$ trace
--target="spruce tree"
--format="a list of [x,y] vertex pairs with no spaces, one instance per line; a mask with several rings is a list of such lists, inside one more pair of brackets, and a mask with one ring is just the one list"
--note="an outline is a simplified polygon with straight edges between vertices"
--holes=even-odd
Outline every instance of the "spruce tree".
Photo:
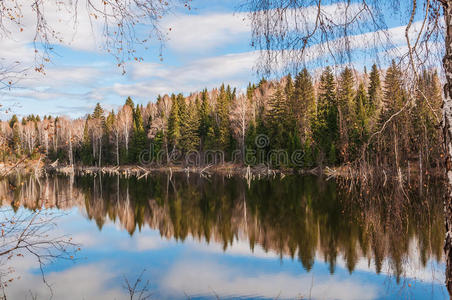
[[380,108],[381,104],[382,91],[381,88],[381,83],[379,71],[375,63],[374,65],[373,63],[370,75],[370,80],[368,90],[368,110],[370,114],[370,117],[373,118],[376,111]]
[[352,71],[350,68],[346,67],[341,74],[339,79],[338,86],[338,104],[339,122],[340,144],[340,151],[341,157],[345,163],[350,160],[349,146],[350,148],[350,137],[354,128],[355,121],[356,117],[355,112],[354,97],[355,99],[354,83],[354,79]]
[[[382,142],[379,155],[385,153],[384,157],[387,163],[399,169],[401,161],[401,153],[405,153],[407,157],[409,154],[408,142],[410,135],[407,109],[402,109],[407,102],[407,97],[402,80],[402,73],[399,67],[393,60],[391,66],[387,69],[384,82],[383,107],[379,120],[379,126],[381,127],[386,124],[385,131],[382,138],[380,140]],[[397,113],[396,117],[390,118]],[[389,124],[385,123],[391,119]]]
[[91,149],[91,138],[89,132],[89,122],[91,118],[91,117],[89,114],[85,122],[83,134],[82,149],[81,153],[82,161],[84,165],[92,165],[93,163],[93,159]]
[[103,108],[101,107],[100,103],[97,103],[95,107],[94,111],[92,115],[92,117],[96,119],[100,119],[104,121],[105,121],[104,112]]
[[141,112],[141,108],[137,105],[133,112],[133,130],[132,141],[129,153],[130,157],[129,161],[131,162],[138,163],[141,155],[146,148],[146,143],[147,139],[143,123],[143,120]]
[[313,121],[313,133],[314,141],[318,150],[316,159],[321,160],[322,158],[332,164],[336,164],[336,146],[338,135],[338,113],[336,103],[336,85],[332,71],[330,67],[327,67],[322,73],[320,80],[320,83],[316,117]]
[[14,126],[17,122],[18,124],[18,119],[16,114],[14,114],[10,120],[9,123],[9,125],[11,129],[15,127]]
[[314,116],[315,112],[315,100],[314,89],[311,76],[305,67],[296,77],[293,95],[290,99],[290,103],[293,110],[296,121],[298,132],[298,136],[300,140],[304,142],[311,137],[311,133],[311,125],[310,127],[311,120]]
[[203,150],[207,147],[211,147],[213,142],[208,139],[209,133],[212,127],[211,109],[208,97],[207,88],[201,94],[201,101],[199,113],[199,130],[198,130],[200,138],[200,143]]
[[128,97],[127,98],[125,104],[126,105],[130,106],[130,107],[133,111],[135,107],[135,105],[133,101],[130,96]]
[[351,136],[351,150],[350,157],[352,161],[357,158],[362,147],[367,141],[370,129],[369,128],[369,115],[367,109],[371,109],[366,105],[368,101],[365,88],[364,83],[360,83],[355,97],[355,115],[356,117],[354,121],[353,128]]
[[216,108],[216,123],[215,130],[217,138],[217,147],[221,150],[227,150],[229,144],[230,130],[229,110],[230,98],[230,94],[226,90],[224,84],[223,84],[220,89],[219,95],[217,99]]
[[173,94],[171,98],[172,100],[172,105],[170,113],[168,120],[168,139],[170,146],[169,152],[170,151],[171,152],[173,148],[177,147],[180,137],[180,128],[179,103],[176,99],[175,95]]
[[196,103],[191,103],[187,108],[186,114],[187,114],[185,118],[181,118],[181,135],[180,144],[182,151],[186,152],[198,149],[199,145],[199,136],[198,132],[199,126],[199,118],[196,106]]

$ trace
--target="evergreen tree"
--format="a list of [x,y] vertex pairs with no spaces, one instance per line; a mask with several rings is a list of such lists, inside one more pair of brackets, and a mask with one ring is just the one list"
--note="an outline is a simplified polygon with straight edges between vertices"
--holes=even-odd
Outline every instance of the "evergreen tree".
[[356,117],[355,112],[354,97],[355,99],[354,83],[354,79],[352,71],[350,68],[346,67],[341,74],[338,84],[338,110],[339,122],[340,144],[340,155],[344,162],[349,162],[349,157],[350,137],[354,128],[355,121]]
[[16,114],[14,114],[10,120],[9,123],[10,128],[14,128],[14,126],[17,122],[18,124],[18,119]]
[[383,104],[383,108],[380,117],[380,128],[395,114],[398,113],[395,117],[391,119],[391,123],[386,126],[384,135],[380,140],[382,145],[378,151],[380,155],[384,153],[384,163],[387,165],[393,165],[396,169],[400,167],[401,159],[401,153],[409,154],[408,142],[411,134],[409,128],[408,111],[402,109],[407,102],[407,97],[402,80],[402,73],[400,69],[396,64],[393,60],[391,66],[387,70],[384,83]]
[[143,120],[141,112],[142,109],[137,105],[133,112],[133,130],[132,141],[130,151],[130,161],[133,162],[138,163],[141,155],[146,148],[146,143],[147,139],[146,134],[144,129]]
[[208,147],[212,146],[212,142],[208,141],[208,135],[212,127],[211,109],[208,97],[207,88],[201,94],[201,101],[199,113],[199,131],[198,129],[200,140],[201,147],[203,150],[206,146]]
[[94,119],[102,119],[100,120],[105,121],[104,111],[100,104],[101,103],[97,103],[96,105],[93,113],[92,116]]
[[380,108],[381,104],[382,91],[381,88],[381,83],[379,71],[375,63],[374,65],[373,63],[370,75],[370,80],[368,90],[368,107],[367,109],[370,115],[368,115],[372,118],[373,118],[376,111]]
[[295,80],[295,85],[293,95],[290,99],[290,101],[296,120],[298,132],[298,136],[300,140],[304,142],[311,137],[311,128],[310,123],[315,114],[315,100],[314,89],[311,76],[305,67],[297,76]]
[[217,138],[217,147],[220,149],[227,149],[229,143],[230,133],[229,107],[230,98],[230,94],[226,90],[224,84],[220,87],[220,92],[217,100],[216,107],[216,123],[215,130]]
[[83,133],[82,149],[81,153],[82,161],[84,165],[92,165],[93,163],[93,159],[91,149],[91,140],[89,132],[89,122],[91,117],[89,114],[86,120]]
[[186,152],[192,150],[196,150],[199,146],[200,141],[198,132],[200,124],[196,104],[192,102],[187,108],[186,117],[181,118],[181,135],[180,144],[183,151]]
[[173,151],[171,149],[176,147],[179,141],[181,135],[180,134],[180,128],[179,103],[176,99],[175,95],[173,94],[171,98],[172,100],[172,105],[170,113],[168,120],[168,139],[170,147],[169,151]]
[[364,83],[360,83],[355,98],[355,116],[354,125],[351,136],[351,145],[350,154],[351,160],[358,158],[359,152],[363,146],[367,141],[369,133],[369,115],[367,109],[371,109],[366,105],[368,101],[365,88]]
[[317,103],[317,108],[316,117],[313,122],[313,136],[319,153],[317,153],[317,160],[321,161],[326,159],[331,165],[336,163],[336,144],[339,133],[338,130],[338,112],[336,104],[336,91],[335,93],[336,86],[333,73],[330,67],[327,67],[322,73],[320,80],[319,94]]
[[135,107],[135,105],[133,101],[130,96],[128,97],[127,98],[125,104],[126,105],[130,106],[130,107],[133,111]]

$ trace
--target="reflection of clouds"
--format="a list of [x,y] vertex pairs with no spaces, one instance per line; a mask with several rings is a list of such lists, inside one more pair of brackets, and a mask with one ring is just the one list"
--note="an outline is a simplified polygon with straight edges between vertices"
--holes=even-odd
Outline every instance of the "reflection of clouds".
[[355,280],[341,279],[330,276],[315,276],[311,274],[295,275],[284,273],[246,274],[242,270],[208,261],[196,262],[184,262],[175,263],[161,282],[162,288],[171,293],[181,295],[186,294],[192,296],[200,295],[213,296],[215,292],[220,298],[241,295],[256,296],[281,299],[307,297],[326,299],[358,299],[363,300],[376,298],[378,294],[378,288],[373,285],[361,283]]
[[[444,269],[445,271],[444,257],[442,257],[440,262],[438,262],[434,259],[429,259],[425,266],[421,263],[421,257],[418,240],[415,236],[410,239],[408,251],[403,260],[403,271],[402,276],[408,279],[429,283],[438,284],[442,285],[445,281],[445,276]],[[369,262],[369,259],[365,257],[360,257],[357,261],[354,267],[354,271],[363,271],[373,273],[376,271],[375,261],[372,258]],[[394,276],[394,268],[389,257],[385,257],[382,263],[381,269],[381,273],[387,276]],[[342,268],[347,269],[346,260],[343,255],[339,255],[336,262],[336,266]],[[317,251],[315,261],[318,262],[323,260],[320,254]]]
[[[46,275],[46,280],[52,287],[54,295],[52,299],[64,299],[68,300],[91,299],[107,300],[114,299],[126,299],[126,295],[119,285],[112,285],[115,275],[109,270],[105,264],[96,263],[98,264],[82,265],[78,266],[59,272],[51,272]],[[7,290],[8,299],[27,299],[31,294],[37,295],[37,299],[49,299],[51,292],[43,282],[40,274],[23,273],[21,279],[16,282],[13,282]]]

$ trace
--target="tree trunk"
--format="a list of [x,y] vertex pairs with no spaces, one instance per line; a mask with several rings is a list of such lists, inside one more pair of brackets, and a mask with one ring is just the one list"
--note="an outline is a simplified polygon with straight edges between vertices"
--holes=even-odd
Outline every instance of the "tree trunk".
[[73,155],[72,138],[72,132],[69,128],[69,162],[72,168],[73,164]]
[[444,247],[446,262],[446,285],[451,296],[452,294],[452,126],[452,45],[452,1],[449,0],[444,2],[444,12],[446,28],[445,47],[445,56],[443,60],[443,66],[446,77],[446,83],[444,87],[444,95],[443,112],[444,116],[443,123],[443,130],[446,162],[445,160],[445,166],[447,178],[447,191],[444,200],[446,234]]
[[120,163],[119,160],[119,136],[120,135],[116,134],[116,155],[117,163],[118,167]]

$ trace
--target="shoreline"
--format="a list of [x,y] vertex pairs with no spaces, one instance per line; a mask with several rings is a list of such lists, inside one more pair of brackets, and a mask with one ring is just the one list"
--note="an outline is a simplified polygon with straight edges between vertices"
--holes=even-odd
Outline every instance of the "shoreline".
[[[365,169],[359,170],[355,168],[350,164],[332,167],[328,166],[319,166],[308,169],[280,168],[273,169],[263,164],[252,166],[248,166],[237,164],[227,163],[197,167],[184,166],[180,165],[162,166],[145,166],[135,165],[105,166],[101,167],[76,165],[72,166],[66,165],[58,165],[57,161],[51,164],[43,162],[40,158],[40,160],[31,160],[19,161],[14,164],[8,164],[0,163],[0,177],[4,177],[16,172],[24,174],[32,174],[39,176],[48,174],[77,175],[88,175],[98,173],[109,175],[116,175],[128,177],[136,177],[139,179],[149,176],[153,173],[169,173],[170,175],[184,173],[187,175],[196,174],[203,177],[209,177],[213,175],[221,175],[229,177],[235,176],[239,176],[249,180],[259,179],[262,177],[279,177],[283,178],[287,175],[308,175],[325,176],[329,178],[336,178],[355,179],[365,174],[371,174],[376,169],[372,167]],[[406,168],[402,170],[403,176],[417,176],[421,173],[419,169],[415,168]],[[381,169],[381,175],[388,176],[388,180],[392,177],[397,175],[391,170],[387,170]],[[435,176],[444,176],[433,169],[432,173],[423,169],[423,173]]]

